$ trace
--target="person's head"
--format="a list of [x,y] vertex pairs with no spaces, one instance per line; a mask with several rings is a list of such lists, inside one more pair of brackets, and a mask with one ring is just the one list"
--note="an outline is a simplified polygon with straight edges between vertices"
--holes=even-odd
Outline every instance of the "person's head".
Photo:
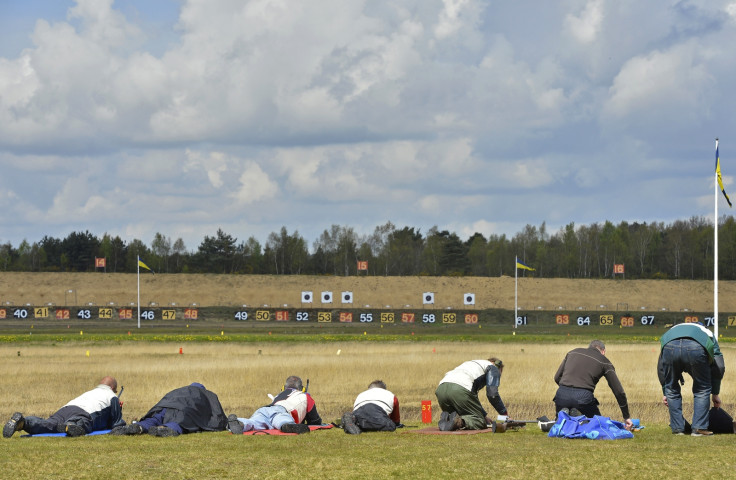
[[369,389],[373,388],[377,388],[386,389],[386,384],[381,380],[375,380],[369,385]]
[[100,380],[99,384],[104,385],[106,385],[111,388],[114,393],[117,393],[117,386],[118,386],[117,382],[115,378],[111,376],[106,376]]
[[592,341],[591,341],[588,348],[594,348],[598,350],[601,354],[605,355],[605,350],[606,350],[604,342],[600,340],[594,340]]
[[501,359],[500,359],[496,357],[491,357],[487,360],[495,365],[499,371],[500,374],[502,374],[504,366],[504,364]]
[[303,384],[301,378],[297,376],[289,376],[286,380],[284,384],[284,389],[288,389],[303,390]]

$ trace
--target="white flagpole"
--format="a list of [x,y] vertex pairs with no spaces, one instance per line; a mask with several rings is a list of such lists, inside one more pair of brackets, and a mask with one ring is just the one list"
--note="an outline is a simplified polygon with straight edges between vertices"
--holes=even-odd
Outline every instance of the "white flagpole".
[[[714,169],[714,215],[714,312],[713,316],[714,328],[714,335],[717,341],[718,337],[718,259],[718,192],[719,188],[718,181],[718,172]],[[716,138],[716,154],[718,157],[718,138]]]
[[138,255],[137,258],[137,302],[138,324],[138,329],[140,329],[141,316],[140,311],[140,259]]
[[514,324],[514,328],[517,329],[518,307],[518,255],[515,258],[514,271],[515,269],[515,305]]

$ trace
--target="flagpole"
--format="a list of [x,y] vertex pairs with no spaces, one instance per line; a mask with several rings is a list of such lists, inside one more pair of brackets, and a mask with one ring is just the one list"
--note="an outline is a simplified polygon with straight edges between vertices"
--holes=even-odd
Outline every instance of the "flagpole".
[[515,273],[515,303],[514,324],[514,328],[517,329],[518,309],[518,256],[516,256],[515,259],[514,269]]
[[[713,318],[714,324],[714,335],[717,341],[718,337],[718,258],[718,192],[719,186],[718,177],[719,169],[717,168],[715,173],[714,184],[714,314]],[[716,160],[718,163],[718,145],[719,141],[717,137],[715,140],[716,150]]]
[[141,257],[137,256],[137,303],[138,329],[140,329],[141,316],[140,311],[140,258]]

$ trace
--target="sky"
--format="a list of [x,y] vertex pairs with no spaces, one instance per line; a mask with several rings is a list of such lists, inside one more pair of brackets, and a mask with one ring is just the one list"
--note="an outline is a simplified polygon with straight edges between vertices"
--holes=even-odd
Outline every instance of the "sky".
[[[157,232],[174,240],[181,238],[190,252],[220,229],[241,241],[253,236],[264,245],[272,231],[298,232],[310,245],[333,224],[350,227],[361,236],[388,222],[426,232],[434,226],[466,239],[474,234],[515,236],[528,224],[555,233],[569,223],[670,222],[714,215],[715,138],[719,136],[721,165],[726,191],[736,196],[736,54],[736,0],[309,0],[76,0],[0,0],[0,241],[14,244],[83,231],[151,242]],[[718,215],[733,214],[721,197]]]

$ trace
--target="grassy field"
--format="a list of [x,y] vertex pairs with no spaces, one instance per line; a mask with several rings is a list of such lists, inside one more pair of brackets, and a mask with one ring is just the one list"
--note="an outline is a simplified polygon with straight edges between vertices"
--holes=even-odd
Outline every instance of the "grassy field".
[[[296,306],[301,305],[301,291],[312,291],[317,301],[312,305],[319,308],[322,291],[331,291],[339,306],[340,292],[353,291],[354,306],[393,307],[405,306],[422,307],[422,294],[429,291],[435,293],[435,305],[439,308],[463,308],[464,293],[475,293],[476,308],[481,309],[514,309],[515,289],[514,277],[379,277],[357,276],[350,277],[283,275],[145,274],[141,276],[141,305],[167,305],[232,306],[247,305]],[[521,277],[518,283],[518,305],[525,310],[590,309],[639,310],[697,311],[706,312],[713,309],[713,282],[680,280],[642,280],[542,279]],[[47,304],[62,305],[128,305],[136,300],[136,275],[104,273],[38,273],[0,272],[0,304],[43,306]],[[736,312],[736,282],[720,281],[719,286],[719,310]]]
[[[400,400],[404,431],[348,436],[338,429],[291,437],[235,437],[226,432],[190,435],[166,439],[148,437],[20,438],[2,439],[0,463],[4,478],[337,478],[417,478],[498,477],[510,479],[631,476],[638,479],[681,478],[697,475],[727,477],[734,468],[733,447],[736,436],[724,435],[708,438],[671,436],[656,374],[657,344],[666,322],[630,328],[599,325],[594,316],[590,326],[556,325],[553,318],[512,331],[510,325],[362,324],[233,321],[230,313],[203,321],[154,321],[136,330],[134,321],[0,320],[0,421],[4,423],[14,411],[47,416],[110,373],[124,386],[124,417],[128,422],[144,414],[166,391],[197,381],[217,393],[226,412],[247,416],[279,391],[287,375],[296,374],[308,380],[324,422],[336,421],[373,379],[383,379]],[[533,424],[514,432],[491,435],[439,436],[411,434],[421,423],[421,400],[433,401],[433,424],[440,418],[434,391],[443,374],[465,360],[498,356],[507,364],[500,390],[513,418],[553,417],[554,374],[566,351],[602,337],[628,395],[631,413],[647,427],[630,440],[607,442],[550,439]],[[434,291],[437,308],[462,308],[463,293],[475,292],[477,309],[514,309],[514,278],[413,278],[191,275],[147,275],[141,278],[142,304],[191,305],[231,310],[242,305],[298,306],[301,291],[354,291],[356,306],[421,308],[421,292]],[[581,309],[623,311],[707,312],[712,309],[712,282],[534,279],[519,281],[519,304],[528,311],[544,308],[546,317],[562,306],[572,313]],[[135,275],[0,273],[1,305],[128,305],[135,300]],[[727,371],[721,394],[727,412],[736,413],[736,389],[729,380],[736,368],[734,328],[720,330]],[[620,420],[620,412],[605,381],[596,390],[603,414]],[[720,311],[736,312],[736,282],[720,282]],[[686,394],[685,416],[691,415],[692,398]],[[685,392],[692,386],[688,377]]]
[[[667,425],[667,409],[660,404],[661,393],[656,377],[657,346],[653,341],[609,342],[608,351],[629,397],[632,414],[646,426],[633,440],[605,442],[550,439],[534,425],[502,435],[434,436],[411,434],[412,427],[392,434],[345,435],[341,430],[323,431],[297,437],[235,437],[225,432],[161,439],[145,437],[106,437],[25,439],[16,435],[2,444],[0,466],[14,478],[99,478],[113,476],[124,478],[288,478],[296,474],[308,478],[447,478],[460,476],[501,475],[505,478],[573,478],[585,475],[634,475],[638,478],[682,477],[697,463],[699,475],[723,474],[733,468],[733,436],[699,438],[671,436]],[[327,340],[278,342],[268,338],[252,342],[223,341],[219,342],[115,341],[67,341],[60,339],[0,344],[0,416],[3,422],[15,411],[46,416],[92,385],[103,375],[113,374],[125,388],[124,418],[129,421],[143,414],[167,391],[198,380],[217,393],[227,413],[250,415],[256,408],[268,402],[267,393],[277,393],[287,375],[296,374],[310,380],[310,391],[325,422],[334,421],[351,406],[355,396],[376,378],[382,378],[401,401],[402,421],[410,427],[421,426],[420,401],[433,400],[433,424],[440,417],[433,390],[445,372],[465,360],[498,355],[507,364],[500,391],[513,417],[524,419],[553,414],[554,373],[565,352],[581,343],[454,341],[427,338],[414,341],[347,341],[338,337]],[[621,415],[604,381],[596,391],[603,413],[618,419]],[[733,414],[736,394],[732,383],[725,381],[722,392],[725,408]],[[728,370],[734,372],[734,346],[723,345]]]

